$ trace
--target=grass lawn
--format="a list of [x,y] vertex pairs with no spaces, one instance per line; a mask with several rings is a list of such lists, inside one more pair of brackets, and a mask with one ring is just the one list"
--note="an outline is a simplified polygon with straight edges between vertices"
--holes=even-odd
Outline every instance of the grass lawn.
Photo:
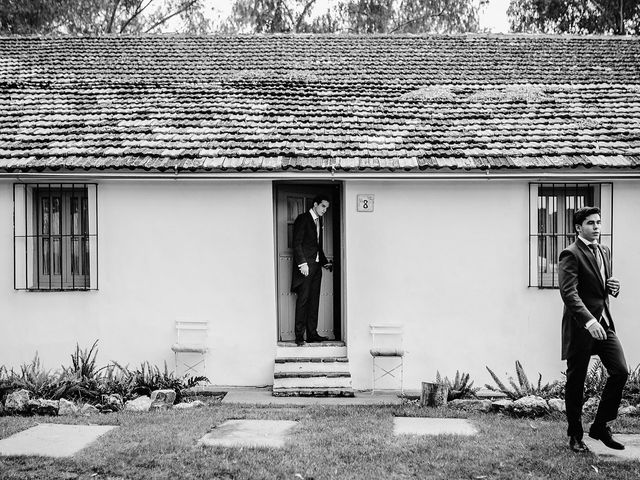
[[[437,437],[393,436],[393,416],[462,416],[447,410],[421,409],[414,405],[392,406],[366,406],[256,407],[216,404],[195,410],[140,413],[120,413],[72,419],[53,417],[0,417],[0,438],[6,437],[41,422],[119,425],[118,429],[112,431],[70,459],[53,459],[37,457],[0,457],[0,479],[166,479],[406,479],[596,479],[637,480],[640,476],[640,462],[603,461],[590,454],[577,456],[568,449],[564,418],[560,416],[541,420],[516,419],[490,414],[474,414],[466,416],[478,427],[480,435],[473,437],[441,436]],[[284,449],[214,448],[197,446],[196,441],[227,419],[272,419],[295,420],[299,422]],[[618,420],[614,430],[621,433],[640,432],[640,417]]]

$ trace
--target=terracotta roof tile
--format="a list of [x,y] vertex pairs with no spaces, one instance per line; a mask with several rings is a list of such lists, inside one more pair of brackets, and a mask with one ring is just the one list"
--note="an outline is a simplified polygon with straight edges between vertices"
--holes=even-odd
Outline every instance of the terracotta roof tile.
[[640,39],[627,37],[515,36],[310,36],[277,35],[190,37],[163,36],[79,38],[0,37],[0,170],[13,171],[52,169],[123,169],[215,171],[351,170],[395,170],[537,168],[585,167],[638,168],[640,164]]

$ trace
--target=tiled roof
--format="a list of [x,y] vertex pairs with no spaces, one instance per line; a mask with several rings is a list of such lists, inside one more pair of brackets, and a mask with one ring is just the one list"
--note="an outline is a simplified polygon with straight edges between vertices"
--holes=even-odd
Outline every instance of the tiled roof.
[[640,168],[640,39],[628,37],[500,36],[314,36],[278,35],[187,37],[168,36],[65,38],[0,37],[0,171],[119,169],[218,171],[383,170],[487,169],[569,167]]

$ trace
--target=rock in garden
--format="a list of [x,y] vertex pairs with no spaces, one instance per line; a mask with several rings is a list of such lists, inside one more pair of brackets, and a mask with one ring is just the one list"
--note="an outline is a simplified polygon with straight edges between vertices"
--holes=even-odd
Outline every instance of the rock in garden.
[[30,399],[31,394],[28,390],[20,389],[8,395],[5,402],[5,407],[8,413],[12,414],[21,413],[27,413],[28,407],[28,403]]
[[563,399],[555,398],[551,398],[553,399],[549,399],[547,403],[548,403],[549,407],[552,412],[566,412],[566,407],[565,402]]
[[640,413],[638,408],[633,406],[627,406],[619,408],[618,413],[620,415],[634,415]]
[[491,403],[491,410],[495,412],[503,412],[508,411],[513,403],[513,400],[507,399],[503,399],[499,400],[496,400]]
[[122,396],[119,394],[111,394],[109,395],[103,395],[102,400],[103,410],[106,410],[116,412],[122,410],[124,407],[124,402]]
[[467,411],[486,412],[490,412],[493,403],[489,400],[463,399],[456,399],[448,402],[448,406],[454,409]]
[[480,399],[488,399],[492,400],[501,399],[506,399],[507,395],[501,391],[493,390],[488,388],[482,387],[475,392],[475,396]]
[[168,409],[172,407],[175,401],[176,397],[176,392],[171,389],[165,389],[161,390],[156,390],[152,392],[151,397],[151,404],[150,409]]
[[152,402],[149,396],[140,396],[135,399],[127,401],[124,406],[124,411],[139,411],[144,412],[149,410]]
[[40,398],[38,399],[29,400],[27,404],[28,411],[33,414],[42,415],[49,415],[58,416],[59,402],[54,400],[47,400]]
[[186,402],[177,404],[172,407],[175,409],[189,409],[201,407],[205,406],[204,402],[200,400],[196,400],[192,402]]
[[542,398],[538,396],[530,395],[514,401],[509,410],[514,416],[533,417],[538,417],[549,413],[549,407],[546,401]]
[[93,405],[89,404],[84,404],[80,410],[80,414],[83,415],[88,416],[100,413],[99,409]]
[[75,415],[78,413],[78,408],[75,403],[65,399],[60,399],[59,404],[58,415],[62,416]]

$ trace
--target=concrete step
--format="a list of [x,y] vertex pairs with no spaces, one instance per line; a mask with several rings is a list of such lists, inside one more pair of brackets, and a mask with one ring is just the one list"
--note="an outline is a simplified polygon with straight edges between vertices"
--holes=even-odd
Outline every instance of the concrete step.
[[274,375],[278,373],[300,373],[310,371],[317,372],[332,373],[348,371],[348,359],[345,357],[334,358],[336,357],[329,357],[325,358],[276,358],[274,366]]
[[332,342],[312,343],[299,347],[292,343],[279,342],[276,348],[276,359],[281,358],[310,358],[347,357],[347,349],[343,342]]
[[345,377],[350,378],[351,376],[349,372],[343,370],[332,372],[304,371],[286,372],[274,372],[274,379],[293,378],[334,378]]
[[352,388],[327,388],[323,389],[319,388],[274,388],[272,394],[273,396],[288,397],[354,397],[355,395]]
[[292,373],[285,373],[274,375],[273,387],[274,391],[284,388],[287,389],[330,389],[351,388],[351,377],[348,372],[332,373],[304,372],[304,374]]

